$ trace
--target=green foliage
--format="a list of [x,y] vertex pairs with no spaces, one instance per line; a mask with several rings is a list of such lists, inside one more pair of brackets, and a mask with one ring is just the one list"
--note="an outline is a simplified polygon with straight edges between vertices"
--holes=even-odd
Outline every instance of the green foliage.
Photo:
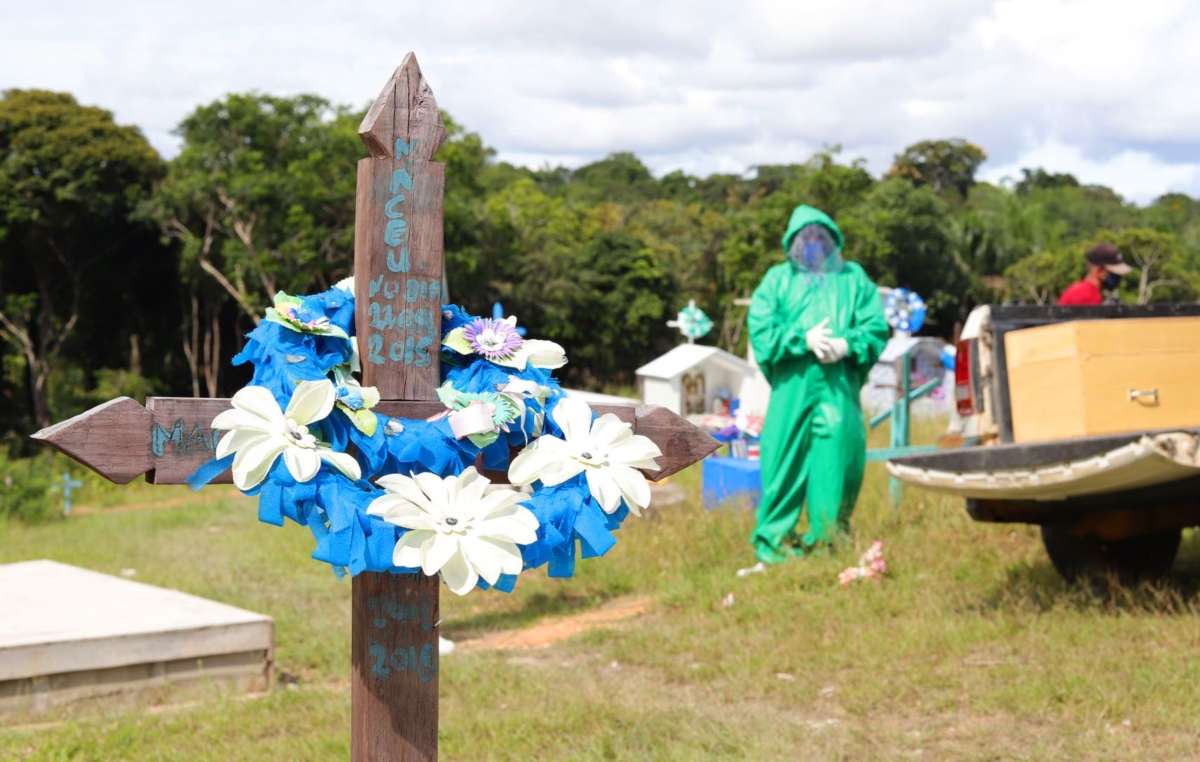
[[[512,594],[481,592],[442,602],[442,631],[459,649],[440,661],[440,748],[443,759],[512,761],[695,760],[1159,760],[1195,757],[1199,667],[1192,658],[1200,606],[1196,535],[1186,538],[1179,562],[1165,584],[1096,594],[1058,580],[1031,526],[974,524],[958,500],[907,488],[899,510],[888,505],[886,470],[870,464],[853,522],[854,546],[824,556],[798,559],[748,579],[734,579],[734,570],[750,563],[751,510],[702,510],[698,467],[671,478],[685,499],[626,522],[607,557],[582,561],[570,581],[524,574]],[[77,514],[44,526],[11,525],[0,530],[0,563],[48,558],[113,575],[132,567],[139,582],[168,587],[271,616],[274,620],[276,690],[258,698],[200,693],[176,698],[187,703],[148,712],[146,705],[58,708],[0,734],[0,760],[149,762],[347,760],[351,735],[349,584],[309,557],[314,543],[306,528],[263,526],[249,501],[226,488],[131,487],[139,498],[152,491],[158,505]],[[835,578],[875,539],[883,540],[889,575],[881,582],[839,587]],[[534,649],[496,650],[485,638],[530,638],[532,628],[574,636]],[[572,614],[609,621],[587,631]],[[646,611],[614,622],[615,611]],[[886,443],[886,430],[876,430],[873,444]]]
[[[448,137],[435,159],[446,164],[445,253],[450,297],[474,313],[487,313],[497,299],[535,335],[556,340],[568,349],[567,383],[596,388],[633,383],[632,370],[679,339],[664,323],[692,298],[720,326],[708,339],[738,353],[745,349],[743,304],[768,268],[783,259],[779,240],[794,206],[811,204],[834,216],[847,236],[845,256],[862,264],[877,283],[916,289],[932,308],[926,331],[946,336],[974,304],[1003,297],[1047,303],[1083,273],[1082,252],[1100,237],[1116,241],[1140,270],[1122,285],[1126,301],[1194,299],[1200,292],[1200,201],[1169,193],[1142,210],[1103,187],[1082,185],[1072,176],[1029,167],[1015,182],[998,185],[974,182],[985,151],[963,139],[922,141],[905,149],[882,181],[831,145],[801,163],[759,164],[746,173],[697,177],[678,170],[656,179],[641,158],[621,151],[576,169],[550,165],[535,169],[499,162],[482,137],[443,113]],[[326,288],[351,272],[356,161],[366,153],[356,132],[362,114],[311,95],[234,94],[195,109],[180,125],[181,154],[164,166],[135,128],[116,126],[108,113],[56,93],[9,91],[0,105],[0,225],[0,414],[0,431],[9,447],[26,452],[29,431],[114,395],[179,394],[228,395],[245,381],[245,369],[231,369],[228,362],[277,290],[306,294]]]
[[334,107],[320,97],[304,95],[288,98],[251,94],[230,96],[194,110],[176,130],[184,145],[145,213],[160,225],[165,236],[180,242],[184,277],[192,282],[214,282],[254,320],[280,290],[292,293],[324,290],[350,273],[352,257],[356,161],[366,154],[356,131],[362,115]]
[[862,203],[849,211],[841,223],[847,239],[846,258],[859,262],[880,285],[905,287],[914,290],[922,296],[928,305],[931,324],[943,330],[953,325],[954,320],[965,317],[963,295],[967,292],[971,274],[968,265],[960,259],[951,243],[945,222],[947,211],[944,203],[929,186],[915,186],[905,180],[894,178],[879,183],[867,194]]
[[0,449],[0,528],[9,522],[19,522],[27,524],[38,524],[61,517],[63,502],[61,473],[62,459],[46,455],[28,458],[9,459]]
[[[594,386],[605,380],[632,381],[632,370],[645,361],[645,347],[662,346],[671,330],[664,325],[677,284],[653,249],[628,233],[620,207],[609,203],[587,208],[542,193],[531,178],[522,178],[486,201],[481,246],[481,264],[490,278],[488,295],[471,306],[482,312],[493,297],[500,300],[539,336],[562,343],[572,361],[565,370],[567,377],[584,386]],[[657,226],[662,217],[652,214],[638,224]],[[603,377],[594,371],[605,368]]]
[[1082,251],[1077,247],[1055,251],[1044,251],[1023,259],[1007,268],[1004,274],[1009,295],[1018,301],[1041,305],[1054,304],[1063,290],[1082,277],[1085,267]]
[[52,368],[65,362],[89,372],[116,353],[129,351],[131,342],[151,350],[154,372],[166,372],[164,345],[171,340],[170,323],[157,319],[173,287],[174,264],[156,243],[151,228],[129,219],[136,206],[149,196],[152,184],[166,167],[136,127],[116,125],[109,111],[79,104],[71,95],[37,90],[7,90],[0,97],[0,352],[4,352],[6,394],[15,403],[0,414],[0,426],[25,429],[77,411],[50,408],[48,382]]
[[902,153],[897,155],[886,177],[905,179],[917,185],[928,185],[937,195],[952,190],[957,191],[960,197],[965,197],[974,183],[974,175],[979,166],[986,160],[987,154],[979,146],[960,138],[921,141],[906,148]]
[[445,265],[450,292],[453,297],[476,293],[486,286],[486,278],[481,276],[480,266],[479,232],[487,190],[484,185],[495,151],[485,145],[477,133],[467,131],[448,114],[442,111],[442,119],[449,135],[434,159],[446,163],[446,183],[444,203],[444,241]]
[[[608,377],[632,383],[634,370],[645,362],[647,355],[666,350],[673,344],[672,330],[666,326],[667,317],[674,314],[672,298],[678,291],[673,280],[659,259],[636,239],[624,232],[602,230],[583,250],[583,256],[574,270],[583,287],[584,301],[576,305],[571,318],[571,337],[562,336],[569,357],[582,359],[581,367],[590,369],[609,368]],[[595,385],[589,377],[582,376],[589,386]]]
[[1174,302],[1194,301],[1200,293],[1200,274],[1189,260],[1183,247],[1175,235],[1144,228],[1128,228],[1121,230],[1100,230],[1076,244],[1042,252],[1019,261],[1005,271],[1009,295],[1017,300],[1039,304],[1053,304],[1065,288],[1082,277],[1087,269],[1085,254],[1094,245],[1104,242],[1115,244],[1122,252],[1126,261],[1135,269],[1121,281],[1120,298],[1127,303]]
[[951,238],[960,258],[979,276],[998,275],[1014,262],[1046,247],[1047,234],[1045,217],[1040,206],[1028,203],[1020,196],[1005,189],[985,183],[974,185],[962,209],[949,217],[948,222]]
[[149,397],[164,390],[155,379],[145,377],[137,371],[126,368],[100,368],[88,377],[79,367],[69,364],[63,364],[52,369],[49,379],[51,409],[57,410],[85,410],[118,397],[130,397],[142,403]]
[[576,200],[588,203],[611,202],[625,204],[655,199],[661,195],[660,186],[648,169],[633,153],[619,152],[593,163],[583,166],[571,173],[569,188],[570,195]]
[[[146,182],[162,172],[162,163],[136,127],[115,125],[110,112],[92,106],[80,106],[71,95],[38,90],[7,90],[0,98],[0,148],[5,156],[0,168],[0,217],[9,235],[83,228],[93,232],[104,223],[123,223],[130,207],[146,193]],[[35,231],[20,231],[20,225],[35,225]]]
[[1041,168],[1033,170],[1026,168],[1021,170],[1022,177],[1013,188],[1018,196],[1026,196],[1034,189],[1049,189],[1067,187],[1078,187],[1080,184],[1074,176],[1068,173],[1050,173]]
[[1122,198],[1110,189],[1099,186],[1065,186],[1060,188],[1037,189],[1030,191],[1026,202],[1038,210],[1045,223],[1044,243],[1046,247],[1055,247],[1080,242],[1102,228],[1115,229],[1137,225],[1139,210],[1131,204],[1127,204]]
[[1127,262],[1134,267],[1134,272],[1122,280],[1121,292],[1124,299],[1136,303],[1195,301],[1200,292],[1200,274],[1192,263],[1188,262],[1184,249],[1175,235],[1144,228],[1127,228],[1119,231],[1101,230],[1081,247],[1085,250],[1096,243],[1109,242],[1118,246]]
[[1200,268],[1200,201],[1179,193],[1170,193],[1159,198],[1142,212],[1142,224],[1158,231],[1173,234],[1184,248],[1186,256],[1193,269]]

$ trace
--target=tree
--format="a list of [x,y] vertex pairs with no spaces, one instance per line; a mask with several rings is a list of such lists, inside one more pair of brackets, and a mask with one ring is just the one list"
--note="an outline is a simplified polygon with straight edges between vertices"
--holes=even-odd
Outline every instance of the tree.
[[1033,170],[1024,167],[1021,171],[1023,177],[1016,184],[1014,190],[1018,196],[1028,195],[1031,190],[1069,187],[1077,187],[1081,184],[1074,176],[1068,173],[1050,173],[1041,168]]
[[866,160],[860,157],[847,164],[838,163],[837,158],[841,150],[839,146],[834,146],[826,150],[816,153],[803,165],[803,170],[794,181],[784,188],[784,192],[803,199],[805,203],[819,208],[835,218],[848,209],[862,202],[876,183],[865,168]]
[[1200,274],[1186,266],[1184,250],[1175,235],[1142,228],[1128,228],[1120,231],[1100,231],[1093,240],[1080,246],[1085,250],[1096,243],[1107,241],[1116,245],[1137,272],[1136,279],[1126,278],[1121,290],[1139,304],[1146,304],[1156,301],[1178,302],[1195,300],[1200,289]]
[[[673,284],[669,293],[664,295],[668,315],[672,315],[694,298],[698,306],[711,315],[718,316],[734,307],[721,288],[720,254],[728,229],[727,215],[699,203],[684,204],[663,200],[638,205],[631,210],[626,223],[619,229],[635,239],[669,276]],[[736,345],[736,341],[729,343],[722,339],[723,346]]]
[[618,152],[598,161],[579,168],[572,173],[569,185],[573,198],[592,203],[606,202],[625,203],[661,198],[661,191],[658,184],[646,166],[634,154],[627,152]]
[[901,179],[895,178],[876,184],[860,203],[842,216],[842,225],[846,238],[846,258],[860,263],[879,285],[907,288],[916,291],[928,304],[931,326],[948,327],[965,315],[965,298],[971,284],[971,269],[958,256],[950,241],[946,225],[947,207],[929,186],[915,186]]
[[650,356],[666,350],[673,342],[673,330],[666,325],[669,315],[673,315],[678,289],[674,279],[654,254],[631,235],[618,231],[601,231],[590,240],[573,269],[576,277],[582,281],[584,298],[574,305],[569,320],[575,331],[575,338],[563,340],[569,357],[579,359],[581,373],[570,376],[593,388],[605,378],[631,384],[636,369]]
[[1060,294],[1083,274],[1084,266],[1083,253],[1075,246],[1066,249],[1043,251],[1024,258],[1008,267],[1004,273],[1007,290],[1011,298],[1022,302],[1044,305],[1055,304]]
[[1005,274],[1010,293],[1013,297],[1038,304],[1053,304],[1064,289],[1083,275],[1087,268],[1085,254],[1092,246],[1103,242],[1115,244],[1136,269],[1136,276],[1127,277],[1122,281],[1121,294],[1127,300],[1141,305],[1156,301],[1192,301],[1200,294],[1200,276],[1187,264],[1185,252],[1174,235],[1143,228],[1128,228],[1121,230],[1099,230],[1088,239],[1067,247],[1039,253],[1018,262],[1007,269]]
[[1155,230],[1174,234],[1183,246],[1193,267],[1200,268],[1200,202],[1182,193],[1169,193],[1158,198],[1148,207],[1142,210],[1142,224]]
[[488,175],[495,153],[494,149],[487,147],[477,133],[468,131],[444,111],[440,113],[448,136],[434,159],[446,163],[446,183],[444,201],[444,239],[445,265],[448,284],[453,294],[474,293],[484,285],[484,279],[480,273],[479,239]]
[[664,199],[686,203],[699,201],[699,194],[696,189],[699,179],[687,174],[681,170],[676,170],[663,176],[660,182],[661,194]]
[[541,191],[533,179],[524,177],[486,199],[480,232],[480,265],[484,278],[482,290],[457,301],[479,314],[495,299],[503,300],[506,308],[534,333],[549,338],[548,331],[564,339],[575,339],[575,328],[570,322],[573,306],[581,300],[583,287],[577,271],[580,250],[600,229],[585,209],[571,207],[561,198],[552,197]]
[[533,178],[522,178],[487,199],[481,233],[481,267],[487,278],[481,291],[470,294],[467,308],[479,312],[496,298],[536,336],[557,341],[565,347],[572,362],[563,370],[567,382],[595,389],[611,381],[631,382],[633,370],[646,360],[649,353],[669,347],[672,331],[665,324],[681,295],[682,269],[689,269],[688,287],[704,288],[701,271],[714,255],[697,233],[704,225],[721,225],[698,206],[684,206],[665,201],[624,205],[612,203],[584,204],[543,193]]
[[[7,90],[0,99],[0,339],[17,351],[24,369],[34,421],[40,426],[50,425],[48,380],[68,348],[81,357],[90,355],[89,344],[112,340],[128,331],[119,307],[133,297],[128,286],[148,273],[159,273],[165,259],[144,226],[129,220],[133,208],[149,194],[153,181],[163,173],[163,162],[136,127],[116,125],[110,112],[91,106],[81,106],[71,95],[37,90]],[[87,337],[80,346],[71,348],[72,340]]]
[[[219,375],[223,365],[222,336],[237,341],[236,313],[255,324],[278,291],[302,293],[324,290],[350,273],[352,259],[356,161],[367,153],[356,133],[362,116],[309,94],[287,98],[252,94],[232,96],[195,109],[176,130],[184,146],[145,213],[159,224],[164,235],[179,243],[182,261],[185,337],[183,347],[193,376],[193,391],[198,394],[202,377],[211,396],[219,394]],[[230,300],[237,308],[232,316],[225,311]]]
[[931,187],[934,193],[940,195],[949,190],[956,190],[960,197],[965,198],[975,181],[974,176],[977,169],[987,158],[987,154],[979,146],[960,138],[942,140],[922,141],[909,146],[894,158],[894,163],[885,177],[906,179],[916,185],[925,185]]
[[1123,200],[1118,194],[1104,186],[1065,186],[1031,189],[1024,201],[1036,210],[1045,225],[1044,243],[1047,248],[1059,248],[1080,242],[1091,237],[1099,230],[1120,228],[1137,225],[1140,221],[1137,209]]

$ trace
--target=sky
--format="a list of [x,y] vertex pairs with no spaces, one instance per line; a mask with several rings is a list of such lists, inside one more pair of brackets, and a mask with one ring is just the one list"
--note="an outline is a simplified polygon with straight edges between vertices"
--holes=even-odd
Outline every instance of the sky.
[[1022,166],[1072,173],[1085,183],[1103,184],[1142,204],[1173,190],[1200,197],[1200,4],[1190,0],[905,0],[770,1],[580,0],[391,0],[384,2],[288,0],[110,0],[105,2],[0,0],[0,88],[44,88],[71,92],[82,102],[112,110],[118,122],[137,124],[160,153],[173,157],[180,145],[171,130],[194,108],[231,92],[310,93],[361,108],[370,103],[407,52],[414,51],[441,107],[497,150],[499,159],[518,164],[578,166],[618,151],[633,151],[658,175],[678,169],[697,175],[748,171],[753,165],[799,163],[826,146],[840,145],[846,162],[862,156],[873,174],[882,174],[905,146],[923,139],[963,137],[983,147],[989,156],[978,176],[993,182],[1018,176]]

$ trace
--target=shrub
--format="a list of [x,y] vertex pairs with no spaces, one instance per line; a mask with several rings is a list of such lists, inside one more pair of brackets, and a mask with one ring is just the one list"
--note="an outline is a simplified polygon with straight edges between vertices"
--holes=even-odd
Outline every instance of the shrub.
[[61,518],[63,501],[62,492],[62,475],[64,471],[62,459],[47,454],[29,458],[9,459],[0,451],[0,524],[15,520],[24,523],[39,523]]

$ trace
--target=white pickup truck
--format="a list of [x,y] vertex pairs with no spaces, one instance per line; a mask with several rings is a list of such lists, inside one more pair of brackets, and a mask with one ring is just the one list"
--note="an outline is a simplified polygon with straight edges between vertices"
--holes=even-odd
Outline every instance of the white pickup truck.
[[[1140,306],[1114,305],[1079,307],[1009,305],[980,307],[972,313],[957,347],[955,379],[958,411],[963,418],[963,447],[889,460],[889,472],[903,483],[964,497],[969,515],[980,522],[1013,522],[1040,525],[1044,545],[1055,568],[1065,579],[1113,573],[1124,583],[1163,575],[1174,562],[1184,528],[1200,525],[1200,417],[1186,411],[1178,417],[1180,425],[1020,443],[1014,440],[1013,400],[1029,390],[1011,388],[1006,335],[1014,331],[1070,321],[1200,317],[1200,305],[1165,304]],[[1151,365],[1131,357],[1110,384],[1120,392],[1101,403],[1115,408],[1152,405],[1160,421],[1158,382]],[[1188,410],[1200,409],[1200,375],[1191,375],[1192,362],[1200,370],[1200,356],[1189,352],[1172,359],[1173,377],[1170,399]],[[1069,389],[1038,390],[1039,397],[1061,394],[1052,404],[1066,407],[1097,403],[1076,398]]]

